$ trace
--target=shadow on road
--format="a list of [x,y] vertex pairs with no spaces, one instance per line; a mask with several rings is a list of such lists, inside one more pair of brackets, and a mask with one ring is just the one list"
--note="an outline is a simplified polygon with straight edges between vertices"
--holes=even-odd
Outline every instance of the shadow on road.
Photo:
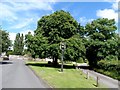
[[[56,66],[52,65],[54,64],[41,63],[29,63],[25,65],[30,66],[28,65],[33,66],[46,67],[50,67],[57,68],[61,68],[61,65],[60,64]],[[64,65],[64,67],[63,65],[64,69],[74,69],[75,67],[71,65]]]
[[12,62],[8,61],[0,61],[0,65],[3,64],[1,65],[6,64],[12,64]]
[[78,68],[82,69],[86,69],[93,70],[93,68],[89,66],[78,66]]

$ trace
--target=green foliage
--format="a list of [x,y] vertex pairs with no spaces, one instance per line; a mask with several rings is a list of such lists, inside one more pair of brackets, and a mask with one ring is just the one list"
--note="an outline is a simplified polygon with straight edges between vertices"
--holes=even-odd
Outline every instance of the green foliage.
[[88,23],[86,26],[86,30],[88,31],[88,35],[91,39],[95,40],[98,39],[100,41],[104,41],[112,38],[115,32],[115,31],[117,28],[115,25],[115,20],[113,19],[109,20],[106,18],[100,18],[98,19],[91,22],[93,23]]
[[7,50],[6,54],[7,56],[12,55],[15,53],[11,50]]
[[0,30],[0,51],[1,49],[0,54],[3,52],[7,52],[7,51],[11,45],[11,40],[9,38],[9,33],[1,29]]
[[66,43],[66,48],[64,54],[64,60],[76,61],[77,62],[82,62],[86,60],[88,60],[90,66],[95,67],[97,66],[97,62],[104,59],[111,60],[120,60],[120,54],[119,56],[120,50],[120,38],[115,32],[115,31],[117,28],[115,24],[115,20],[114,19],[100,18],[97,19],[92,21],[91,23],[87,23],[85,27],[81,26],[70,14],[69,12],[66,12],[62,10],[58,11],[57,11],[52,14],[45,16],[42,17],[38,22],[37,28],[34,32],[34,36],[29,33],[25,36],[25,43],[27,48],[27,52],[29,52],[34,58],[39,56],[40,58],[51,57],[53,58],[53,62],[57,62],[58,61],[56,60],[61,58],[60,42],[63,41]]
[[[31,48],[30,46],[30,49],[34,50],[35,54],[35,55],[39,55],[40,58],[45,57],[51,57],[53,58],[53,62],[57,62],[57,59],[60,58],[61,53],[60,50],[60,46],[59,46],[61,41],[67,39],[68,39],[75,35],[78,31],[77,32],[78,24],[76,20],[74,20],[74,18],[69,14],[71,13],[66,12],[62,10],[60,11],[56,11],[56,12],[52,14],[47,16],[43,16],[38,22],[38,25],[36,31],[35,29],[35,34],[32,39],[35,39],[31,41],[36,43],[32,44],[29,44],[35,48]],[[78,57],[77,55],[74,57]]]
[[35,58],[39,58],[39,55],[35,55]]
[[106,56],[105,59],[106,60],[110,60],[108,61],[114,60],[118,60],[118,57],[113,55],[108,55],[110,56]]
[[120,63],[119,65],[120,61],[116,60],[102,60],[98,62],[98,66],[96,70],[102,73],[112,77],[116,79],[120,80],[120,75],[119,77],[120,73]]
[[118,49],[118,44],[117,44],[118,42],[116,37],[115,30],[118,28],[115,25],[115,20],[113,19],[109,20],[106,18],[100,18],[98,19],[91,22],[93,23],[88,23],[85,27],[85,28],[87,31],[87,37],[88,39],[86,45],[86,57],[88,60],[90,65],[94,67],[97,65],[97,61],[98,61],[105,58],[108,55],[117,55],[118,57],[118,52],[117,47]]
[[43,34],[40,34],[32,36],[30,32],[25,36],[25,44],[27,48],[27,52],[31,53],[32,57],[36,58],[34,57],[37,55],[42,58],[43,57],[44,57],[46,56],[42,53],[46,53],[47,47],[47,39],[46,38],[41,35]]
[[67,39],[76,34],[77,32],[77,30],[78,24],[76,20],[74,20],[74,18],[70,15],[71,14],[62,10],[61,11],[57,11],[54,13],[48,16],[43,16],[38,22],[38,26],[36,31],[34,32],[37,34],[42,32],[42,35],[46,37],[48,37],[49,43],[59,43],[61,40],[61,38]]
[[28,32],[27,36],[26,34],[25,37],[25,47],[27,47],[26,51],[26,55],[27,53],[29,57],[30,56],[34,55],[34,51],[33,48],[34,50],[33,45],[34,40],[32,35],[31,32]]
[[14,48],[13,46],[14,52],[14,54],[17,55],[22,55],[24,47],[24,40],[23,42],[24,38],[23,33],[21,36],[19,32],[17,35],[16,33],[16,38],[14,42]]
[[80,63],[85,63],[85,59],[84,61],[83,58],[81,58],[75,62]]
[[76,35],[70,38],[71,39],[66,40],[66,47],[67,47],[65,51],[65,59],[67,60],[76,61],[80,59],[80,58],[85,59],[85,54],[86,50],[81,38],[80,37],[79,35]]

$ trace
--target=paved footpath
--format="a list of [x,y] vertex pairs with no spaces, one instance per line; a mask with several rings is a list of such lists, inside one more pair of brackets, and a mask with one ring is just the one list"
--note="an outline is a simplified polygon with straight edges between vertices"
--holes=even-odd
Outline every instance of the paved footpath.
[[84,69],[80,69],[84,72],[83,73],[87,74],[88,72],[88,75],[92,77],[96,80],[98,75],[99,80],[98,78],[99,82],[100,83],[101,83],[108,87],[109,88],[118,88],[120,90],[120,81],[114,79],[104,75],[96,72],[92,70]]
[[[24,61],[21,59],[17,59],[15,60],[5,61],[3,65],[2,63],[2,88],[48,88],[50,87],[41,80],[33,73],[31,69],[30,69],[26,66]],[[0,74],[1,76],[1,71]]]

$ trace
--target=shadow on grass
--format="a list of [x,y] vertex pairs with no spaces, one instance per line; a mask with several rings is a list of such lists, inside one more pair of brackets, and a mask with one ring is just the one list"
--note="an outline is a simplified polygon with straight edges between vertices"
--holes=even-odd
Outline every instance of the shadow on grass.
[[[61,65],[60,64],[55,66],[53,64],[43,63],[29,63],[25,65],[30,66],[28,65],[33,66],[46,67],[50,67],[57,68],[61,68]],[[64,67],[63,65],[64,69],[75,69],[75,67],[71,65],[64,65]]]
[[98,85],[96,84],[92,84],[96,87],[98,87]]

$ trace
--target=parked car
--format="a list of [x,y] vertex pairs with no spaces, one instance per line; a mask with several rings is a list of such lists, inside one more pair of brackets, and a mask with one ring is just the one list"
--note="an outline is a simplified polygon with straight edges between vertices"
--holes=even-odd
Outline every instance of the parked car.
[[9,57],[5,56],[3,56],[3,60],[9,60]]

